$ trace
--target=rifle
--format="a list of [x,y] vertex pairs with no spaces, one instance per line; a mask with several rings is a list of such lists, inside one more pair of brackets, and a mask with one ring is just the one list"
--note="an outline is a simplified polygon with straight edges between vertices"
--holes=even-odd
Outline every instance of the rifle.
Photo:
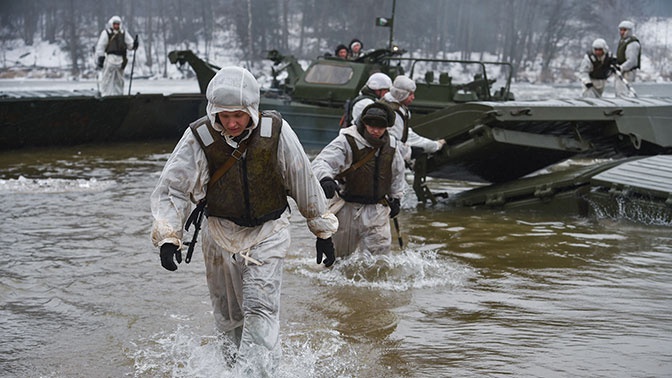
[[[398,241],[400,248],[403,248],[403,240],[400,231],[400,226],[397,217],[393,217],[393,221],[396,231],[398,237]],[[386,196],[382,201],[386,206],[390,207],[390,201],[388,197]]]
[[[135,59],[136,55],[137,47],[134,50],[132,63],[132,67],[130,76],[129,85],[129,90],[128,94],[130,97],[131,93],[131,90],[133,75]],[[138,34],[136,34],[134,40],[134,46],[139,46],[138,45]]]
[[620,69],[620,67],[613,65],[611,67],[613,71],[633,95],[633,97],[638,97],[637,94],[630,84],[624,77]]
[[195,229],[191,242],[186,242],[183,244],[188,245],[188,249],[185,261],[188,264],[191,260],[193,253],[194,248],[196,244],[198,235],[205,210],[206,200],[202,198],[199,202],[196,207],[192,212],[186,222],[185,226],[185,230],[188,231],[191,224],[194,223]]

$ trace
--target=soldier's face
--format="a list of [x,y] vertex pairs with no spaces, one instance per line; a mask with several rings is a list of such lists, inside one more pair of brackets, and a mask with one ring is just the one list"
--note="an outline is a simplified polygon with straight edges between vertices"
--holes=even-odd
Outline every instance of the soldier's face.
[[218,117],[220,122],[224,128],[227,134],[233,137],[241,135],[249,123],[251,118],[249,114],[245,112],[241,111],[236,111],[232,112],[222,112],[218,113]]
[[414,100],[415,98],[414,92],[410,92],[409,96],[404,100],[400,102],[402,103],[402,104],[406,106],[410,105]]
[[376,127],[365,124],[366,131],[375,138],[377,139],[381,138],[387,129],[384,127]]
[[599,48],[595,48],[597,49],[594,49],[594,54],[598,57],[600,57],[604,55],[604,50]]
[[113,23],[113,29],[115,30],[119,30],[120,26],[120,23]]

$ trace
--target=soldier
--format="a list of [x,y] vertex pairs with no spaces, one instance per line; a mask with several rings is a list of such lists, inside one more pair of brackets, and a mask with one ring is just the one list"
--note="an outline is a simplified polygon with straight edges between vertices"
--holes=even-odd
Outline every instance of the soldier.
[[612,71],[611,65],[612,61],[606,41],[598,37],[592,44],[592,51],[588,51],[581,62],[579,69],[580,79],[584,86],[583,97],[589,97],[598,98],[602,96],[606,85],[606,82]]
[[355,123],[360,116],[364,108],[383,97],[389,90],[392,85],[392,80],[386,74],[379,72],[371,74],[364,87],[360,90],[359,95],[348,104],[348,110],[344,118],[341,123],[341,127],[348,127],[355,124]]
[[344,59],[348,59],[349,53],[348,47],[343,44],[339,44],[336,48],[335,51],[335,55],[337,58]]
[[629,83],[633,83],[635,79],[635,70],[640,68],[641,50],[641,46],[638,38],[634,36],[634,24],[630,21],[625,20],[619,24],[619,30],[620,38],[616,54],[616,68],[622,75],[623,79],[616,79],[615,84],[616,97],[631,97],[635,95],[629,87]]
[[360,40],[355,38],[351,41],[349,46],[350,50],[350,59],[354,60],[362,56],[363,54],[362,50],[363,46],[363,44]]
[[318,178],[327,198],[332,198],[331,208],[339,220],[339,228],[333,237],[336,257],[345,257],[357,250],[361,252],[367,251],[373,254],[384,254],[390,252],[391,236],[389,218],[393,218],[400,212],[400,202],[406,187],[403,158],[397,148],[399,142],[388,134],[388,128],[394,124],[395,113],[383,103],[375,102],[366,107],[355,125],[341,130],[339,135],[317,155],[312,164],[314,173]]
[[410,111],[408,107],[413,101],[415,97],[416,84],[413,80],[403,75],[399,75],[394,80],[393,84],[388,93],[384,95],[381,101],[392,108],[396,112],[395,124],[388,132],[402,143],[401,150],[405,161],[409,163],[420,153],[433,153],[438,151],[447,143],[443,138],[436,141],[423,137],[414,132],[409,126],[411,115]]
[[206,276],[217,329],[237,346],[236,376],[276,376],[281,350],[279,338],[280,293],[284,258],[290,246],[288,194],[294,199],[310,230],[316,236],[317,262],[330,266],[334,261],[334,251],[331,236],[338,228],[337,218],[328,211],[326,198],[311,168],[310,163],[295,133],[277,112],[259,112],[260,90],[256,79],[248,71],[238,67],[224,67],[211,79],[206,91],[206,116],[191,124],[169,158],[150,199],[154,222],[151,235],[153,244],[160,248],[161,266],[173,272],[181,261],[182,229],[193,203],[205,204],[207,219],[203,232],[202,246],[206,270]]
[[97,66],[103,70],[100,85],[101,96],[122,95],[124,85],[123,72],[127,63],[127,49],[136,50],[138,47],[138,41],[133,39],[122,27],[120,16],[114,16],[109,19],[106,29],[101,32],[96,46]]

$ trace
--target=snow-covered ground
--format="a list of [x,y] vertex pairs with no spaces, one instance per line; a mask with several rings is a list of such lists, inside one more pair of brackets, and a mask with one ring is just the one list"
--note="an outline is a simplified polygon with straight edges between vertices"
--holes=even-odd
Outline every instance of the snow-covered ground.
[[[93,79],[96,73],[93,54],[84,63],[79,77],[73,78],[69,71],[70,61],[66,52],[57,45],[38,40],[31,46],[26,46],[22,40],[5,40],[0,43],[0,78],[22,78],[80,80]],[[670,82],[672,78],[672,60],[668,44],[672,42],[672,19],[653,17],[648,20],[640,21],[634,32],[643,43],[641,69],[638,74],[638,82]],[[239,57],[244,56],[239,48],[211,48],[207,50],[197,45],[190,47],[199,57],[219,66],[230,65],[246,66],[247,62],[241,61]],[[136,62],[134,66],[134,77],[179,79],[189,76],[176,65],[168,64],[166,73],[157,72],[146,65],[145,51],[141,48],[137,50]],[[566,56],[553,62],[552,70],[557,84],[571,84],[579,82],[573,76],[588,45],[574,56]],[[520,83],[539,83],[540,60],[534,64],[520,69],[513,81]],[[270,80],[269,76],[271,63],[267,61],[255,61],[250,70],[263,84]],[[435,57],[460,58],[460,52],[432,53],[420,51],[411,54],[415,57]],[[613,35],[605,36],[613,53],[619,35],[615,29]],[[229,33],[221,37],[230,46],[235,46],[233,36]],[[498,60],[496,56],[485,54],[482,59],[491,61]],[[165,51],[183,48],[175,45]],[[474,53],[473,59],[480,57],[480,53]],[[305,67],[308,62],[300,62]]]

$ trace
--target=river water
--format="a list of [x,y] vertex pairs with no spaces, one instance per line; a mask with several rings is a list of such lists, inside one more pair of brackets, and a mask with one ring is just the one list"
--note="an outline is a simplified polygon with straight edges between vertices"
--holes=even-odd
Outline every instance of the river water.
[[[417,206],[410,192],[399,220],[405,246],[387,257],[355,256],[328,269],[315,264],[314,241],[298,211],[293,211],[291,249],[285,264],[281,315],[282,361],[279,377],[391,377],[507,376],[664,377],[672,375],[672,225],[654,220],[645,223],[595,216],[584,218],[569,214],[551,214],[538,212],[455,209],[445,205]],[[182,263],[176,273],[164,270],[148,237],[152,221],[148,198],[175,142],[157,142],[0,152],[0,239],[4,247],[0,269],[0,377],[232,377],[223,360],[214,327],[200,249],[189,265]],[[463,191],[470,184],[435,180],[432,187],[451,192]]]

